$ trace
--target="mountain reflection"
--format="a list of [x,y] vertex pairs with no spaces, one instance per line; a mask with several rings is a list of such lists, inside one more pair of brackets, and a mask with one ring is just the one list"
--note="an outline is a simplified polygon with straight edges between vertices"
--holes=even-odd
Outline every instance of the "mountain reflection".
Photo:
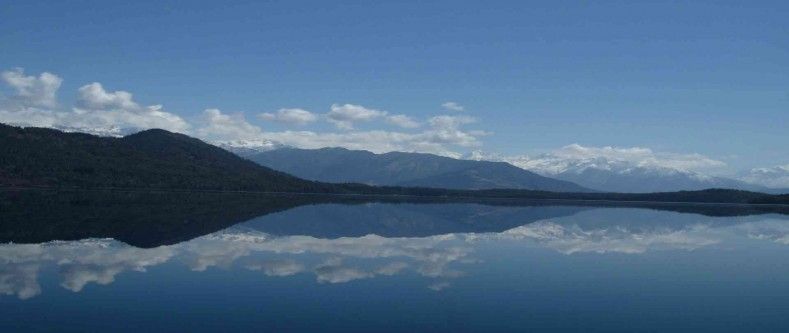
[[411,237],[474,232],[499,232],[536,221],[572,215],[602,207],[645,208],[651,211],[663,211],[725,217],[777,214],[789,215],[789,206],[765,205],[733,205],[571,201],[400,197],[328,196],[284,194],[198,193],[144,191],[0,191],[0,243],[41,243],[56,240],[77,240],[91,238],[111,238],[137,247],[148,248],[175,244],[218,231],[245,221],[254,229],[275,235],[310,235],[321,238],[351,237],[372,234],[390,237]]
[[42,292],[37,277],[41,268],[47,265],[56,265],[62,287],[78,293],[89,283],[106,284],[112,283],[117,275],[125,271],[145,272],[148,268],[173,261],[187,265],[190,270],[198,272],[217,267],[260,271],[267,276],[282,277],[305,273],[314,274],[317,283],[342,283],[379,276],[391,276],[409,270],[432,279],[449,279],[460,276],[463,272],[450,266],[469,262],[473,247],[463,242],[465,235],[453,234],[420,238],[388,238],[372,235],[353,238],[321,239],[308,236],[273,237],[264,233],[229,230],[200,237],[187,242],[147,249],[136,248],[111,239],[92,239],[76,241],[58,241],[39,244],[0,244],[0,294],[13,295],[25,300]]
[[[308,204],[285,210],[277,206],[276,212],[181,242],[145,248],[141,248],[110,238],[92,238],[68,241],[48,241],[36,244],[7,243],[0,245],[0,293],[26,299],[42,294],[39,275],[56,272],[60,287],[78,293],[90,284],[109,285],[123,272],[142,272],[158,266],[186,267],[194,273],[214,269],[255,271],[273,278],[311,276],[316,283],[329,284],[347,283],[359,280],[410,275],[418,277],[425,288],[436,291],[452,288],[453,280],[463,277],[474,278],[468,271],[469,267],[486,265],[476,255],[480,247],[522,242],[567,255],[640,254],[655,251],[690,251],[724,245],[731,247],[742,242],[767,242],[789,245],[789,222],[784,215],[775,214],[720,217],[632,208],[598,208],[579,206],[509,206],[466,203],[445,204],[385,203],[378,202],[351,205],[332,203]],[[123,235],[135,234],[127,225]]]

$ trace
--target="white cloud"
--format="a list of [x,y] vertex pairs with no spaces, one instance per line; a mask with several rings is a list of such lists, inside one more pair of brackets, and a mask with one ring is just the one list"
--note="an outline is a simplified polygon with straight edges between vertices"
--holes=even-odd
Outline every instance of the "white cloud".
[[208,241],[199,241],[184,243],[180,246],[174,248],[183,254],[181,260],[187,264],[192,271],[201,272],[215,266],[229,268],[237,259],[248,256],[253,251],[250,247],[246,246],[245,239],[236,235],[221,234],[219,241],[212,239]]
[[[191,125],[179,116],[165,111],[160,105],[144,106],[135,101],[132,93],[125,91],[108,91],[102,84],[95,82],[79,87],[76,105],[69,111],[61,111],[44,108],[57,106],[56,95],[62,79],[50,73],[43,73],[38,76],[26,76],[21,69],[3,72],[3,79],[15,92],[0,105],[0,122],[16,125],[46,127],[111,136],[120,136],[140,129],[157,128],[194,135],[211,142],[232,142],[237,143],[264,142],[270,145],[274,142],[304,148],[340,147],[368,150],[379,153],[394,151],[424,152],[454,157],[462,156],[457,150],[481,145],[479,138],[487,134],[483,131],[465,130],[462,126],[473,123],[474,119],[469,117],[437,116],[428,120],[429,127],[416,133],[383,130],[353,131],[354,123],[379,119],[401,128],[410,129],[418,128],[421,124],[410,117],[402,114],[389,115],[386,111],[376,110],[353,104],[333,104],[326,118],[344,131],[339,132],[286,131],[280,132],[266,132],[246,120],[243,114],[226,114],[217,109],[207,109],[195,127]],[[319,116],[303,109],[282,109],[274,113],[267,113],[260,115],[262,119],[300,125],[308,124],[317,120]]]
[[24,299],[38,295],[41,291],[37,281],[38,269],[49,263],[55,263],[62,278],[61,287],[77,292],[90,283],[108,284],[113,282],[116,275],[126,270],[143,271],[148,267],[161,264],[168,261],[174,254],[172,247],[162,247],[151,249],[141,249],[132,247],[110,239],[88,239],[84,240],[64,242],[58,241],[41,244],[0,244],[0,294],[16,294],[19,298]]
[[630,229],[625,226],[598,228],[585,228],[579,225],[564,225],[549,221],[542,221],[510,229],[497,235],[498,238],[521,239],[530,239],[536,241],[544,246],[565,254],[584,253],[614,253],[637,254],[658,250],[692,250],[721,242],[719,235],[714,235],[709,226],[701,224],[685,226],[676,229],[662,228],[654,230],[640,230]]
[[[696,217],[685,219],[678,215],[673,223],[644,224],[598,223],[602,219],[610,222],[610,214],[594,215],[595,210],[566,222],[561,219],[543,220],[498,233],[463,233],[421,237],[407,237],[389,238],[373,235],[324,239],[307,236],[278,236],[242,229],[221,231],[178,244],[147,249],[136,248],[111,239],[88,239],[77,241],[57,241],[41,244],[0,244],[0,295],[14,295],[24,300],[42,293],[38,280],[39,268],[55,265],[62,279],[61,286],[77,293],[91,283],[112,284],[118,275],[128,271],[144,272],[148,268],[169,262],[184,263],[194,271],[203,271],[215,265],[231,269],[236,261],[241,261],[246,269],[259,270],[270,276],[289,276],[307,271],[305,266],[294,259],[304,256],[324,259],[312,271],[319,283],[341,283],[364,279],[401,274],[409,267],[415,267],[415,272],[425,278],[434,279],[428,288],[439,291],[450,286],[450,280],[465,275],[454,266],[480,262],[471,258],[479,242],[528,241],[564,254],[587,253],[613,253],[636,254],[654,251],[679,250],[693,250],[726,242],[740,242],[744,238],[789,245],[789,229],[782,219],[756,218],[732,225],[722,225]],[[649,215],[640,217],[646,221],[656,219]],[[594,223],[577,224],[578,219]]]
[[451,111],[459,111],[457,112],[463,111],[466,109],[461,105],[455,102],[449,101],[442,104],[440,105],[445,109]]
[[455,150],[456,147],[475,146],[480,144],[477,137],[469,133],[461,131],[447,132],[441,132],[433,130],[418,133],[407,133],[392,131],[361,131],[342,133],[320,133],[309,131],[299,131],[267,132],[263,134],[265,138],[290,146],[308,149],[313,149],[327,147],[343,147],[348,149],[365,150],[379,153],[398,151],[431,153],[444,156],[458,157],[462,155]]
[[454,149],[461,148],[477,147],[481,145],[480,137],[487,134],[481,131],[469,131],[462,129],[462,125],[474,123],[474,119],[470,117],[436,116],[428,121],[430,127],[420,132],[412,133],[376,130],[372,131],[350,131],[339,133],[318,133],[310,131],[299,131],[265,132],[263,135],[265,139],[296,147],[310,149],[329,147],[341,147],[352,149],[368,150],[377,153],[382,153],[394,151],[401,151],[431,153],[445,156],[458,157],[462,156]]
[[471,159],[484,160],[496,160],[505,161],[522,168],[547,175],[555,175],[570,170],[581,170],[587,168],[621,171],[636,168],[692,173],[697,177],[706,177],[698,172],[717,172],[726,167],[726,163],[700,154],[687,154],[663,152],[656,152],[648,148],[638,147],[593,147],[571,144],[544,154],[533,156],[524,155],[518,156],[503,156],[489,155],[479,152],[472,155]]
[[[249,140],[254,140],[269,142],[276,142],[283,145],[307,149],[312,149],[328,147],[342,147],[350,149],[367,150],[377,153],[396,151],[431,153],[445,156],[458,157],[463,155],[455,150],[473,147],[477,147],[482,144],[479,138],[488,134],[482,131],[462,129],[464,125],[473,123],[474,119],[470,117],[439,116],[429,119],[429,127],[418,132],[409,132],[378,130],[362,131],[349,130],[337,132],[292,131],[266,132],[244,125],[247,130],[223,131],[233,133],[249,133],[242,136]],[[209,133],[198,131],[199,135],[204,136]],[[234,123],[242,123],[238,118]]]
[[123,91],[107,92],[100,83],[96,82],[79,87],[77,104],[73,112],[77,115],[70,126],[108,128],[112,127],[146,129],[153,128],[159,128],[171,131],[186,133],[190,126],[184,119],[177,115],[164,111],[161,105],[141,106],[133,100],[133,94]]
[[251,140],[260,139],[264,132],[258,127],[247,122],[242,113],[234,114],[224,114],[218,109],[205,109],[203,115],[203,126],[197,130],[197,134],[204,139],[225,141],[230,140]]
[[[77,293],[90,283],[109,284],[114,282],[116,276],[130,270],[142,272],[148,268],[176,259],[196,272],[204,271],[215,265],[231,269],[233,264],[241,258],[249,257],[242,266],[251,270],[260,270],[268,276],[289,276],[305,271],[305,266],[290,257],[307,253],[311,256],[323,257],[324,261],[312,270],[319,283],[341,283],[360,279],[399,274],[412,265],[420,267],[418,273],[425,272],[422,276],[449,278],[459,276],[459,272],[447,268],[450,263],[463,263],[472,250],[467,247],[454,246],[447,248],[443,244],[459,240],[451,235],[447,235],[419,238],[388,238],[372,235],[332,239],[323,239],[306,236],[293,236],[279,237],[257,232],[234,230],[210,234],[179,244],[147,249],[139,249],[111,239],[89,239],[77,241],[57,241],[41,244],[0,244],[0,294],[15,295],[21,298],[33,297],[41,292],[37,282],[38,267],[55,264],[62,279],[60,286]],[[344,265],[345,259],[353,259],[354,266]],[[276,259],[265,258],[276,254]]]
[[443,129],[456,129],[462,125],[469,124],[476,122],[475,118],[468,116],[459,116],[441,115],[430,118],[429,123],[432,127]]
[[190,125],[179,116],[164,111],[161,105],[141,106],[133,100],[131,93],[123,91],[107,92],[100,83],[92,83],[79,88],[77,104],[71,111],[61,111],[55,109],[57,105],[56,96],[62,80],[54,74],[44,72],[38,76],[25,76],[21,69],[2,72],[3,81],[14,90],[14,94],[10,96],[0,106],[0,122],[22,126],[32,126],[57,128],[69,131],[79,131],[103,135],[119,135],[129,129],[161,128],[172,131],[186,133]]
[[420,127],[420,124],[407,115],[398,114],[398,115],[387,116],[387,122],[394,125],[404,128],[416,128]]
[[330,111],[327,115],[328,121],[334,124],[337,128],[345,130],[350,130],[354,128],[354,122],[367,121],[386,116],[387,112],[374,109],[369,109],[361,105],[347,104],[339,105],[341,104],[332,104],[330,110]]
[[20,265],[14,264],[4,264],[0,266],[0,295],[14,295],[23,300],[31,298],[41,293],[41,288],[37,278],[39,271],[39,264],[24,264]]
[[257,271],[263,271],[265,275],[281,277],[293,275],[301,272],[305,270],[305,266],[293,260],[281,260],[267,260],[255,262],[246,265],[246,269]]
[[733,227],[746,233],[748,238],[756,240],[766,240],[785,245],[789,245],[789,226],[784,219],[766,219],[753,223],[749,223],[738,225]]
[[20,126],[52,127],[64,121],[66,114],[54,112],[50,109],[56,107],[57,103],[56,96],[61,83],[62,79],[53,74],[45,72],[37,76],[25,76],[22,69],[18,68],[10,71],[5,71],[0,74],[3,82],[13,90],[12,94],[4,99],[0,99],[0,122]]
[[258,116],[263,120],[279,122],[287,124],[303,126],[317,120],[318,116],[313,113],[303,109],[295,108],[283,108],[274,113],[263,113]]
[[88,283],[96,283],[102,285],[107,285],[113,283],[116,275],[124,271],[124,267],[107,265],[109,266],[68,266],[62,270],[64,281],[60,284],[63,287],[74,292],[80,292]]
[[9,107],[0,107],[0,122],[7,124],[19,126],[25,126],[46,127],[51,128],[63,123],[68,119],[68,113],[60,113],[42,109],[27,107]]
[[[196,136],[211,142],[233,146],[273,146],[281,144],[304,148],[343,147],[351,149],[369,150],[378,153],[401,151],[431,153],[460,158],[460,150],[481,145],[480,137],[487,135],[484,131],[463,129],[474,121],[472,117],[438,116],[429,119],[427,128],[417,132],[382,130],[353,131],[354,123],[381,120],[404,129],[416,129],[422,125],[411,117],[401,114],[390,115],[386,112],[352,104],[333,104],[325,118],[343,131],[336,132],[293,131],[267,132],[247,121],[242,113],[226,114],[217,109],[206,109],[199,122],[192,125],[177,115],[164,111],[160,105],[144,106],[134,100],[134,95],[126,91],[108,91],[98,82],[79,87],[77,101],[71,111],[62,111],[43,108],[41,106],[54,106],[56,93],[62,80],[53,74],[44,73],[39,76],[25,76],[21,70],[4,71],[4,82],[13,88],[15,95],[7,97],[0,105],[0,122],[21,126],[37,126],[109,136],[120,136],[140,129],[159,128]],[[302,125],[314,122],[321,116],[302,109],[281,109],[274,113],[264,113],[258,117],[267,120]]]
[[409,266],[406,262],[393,262],[379,268],[375,270],[375,274],[389,276],[397,274]]
[[751,183],[776,188],[789,188],[789,164],[786,165],[762,168],[756,168],[752,169],[743,176],[742,175],[741,180]]
[[9,71],[5,71],[0,74],[4,82],[14,90],[13,100],[24,107],[49,108],[53,108],[57,106],[57,101],[56,94],[63,80],[56,75],[46,72],[41,73],[38,77],[32,76],[25,76],[23,68],[17,68]]
[[107,92],[100,83],[95,82],[83,86],[78,89],[79,100],[77,106],[80,108],[88,110],[109,110],[116,109],[135,110],[140,108],[138,104],[132,100],[133,96],[130,92],[123,91]]
[[408,264],[400,261],[389,263],[372,271],[366,271],[362,269],[354,267],[345,267],[341,257],[331,257],[326,260],[315,268],[314,272],[319,283],[343,283],[355,280],[371,278],[378,276],[392,276],[401,272],[409,266]]
[[698,154],[690,154],[668,153],[655,152],[648,148],[637,147],[625,148],[621,148],[608,146],[604,147],[585,147],[578,144],[572,144],[559,149],[553,153],[557,156],[568,159],[581,159],[598,158],[602,157],[607,159],[614,160],[627,161],[639,166],[651,167],[664,167],[682,170],[692,170],[722,167],[726,165],[724,162],[717,160]]
[[432,129],[424,133],[430,137],[430,141],[464,147],[476,147],[482,145],[478,138],[488,134],[483,131],[465,131],[460,128],[464,125],[476,122],[475,118],[464,116],[451,116],[443,115],[433,117],[428,121]]
[[444,281],[440,282],[437,282],[430,285],[427,287],[431,290],[438,292],[450,287],[451,285],[451,283],[449,282]]
[[331,258],[315,268],[314,272],[319,283],[346,283],[354,280],[370,278],[375,275],[357,268],[347,267],[343,266],[341,258]]
[[56,254],[60,257],[58,263],[63,280],[60,286],[75,292],[79,292],[89,283],[96,283],[104,285],[114,282],[115,276],[122,272],[130,270],[144,272],[148,267],[159,265],[170,260],[175,254],[172,247],[160,247],[152,249],[142,249],[124,245],[114,240],[103,239],[101,240],[86,240],[70,244],[66,243],[60,248],[56,248]]

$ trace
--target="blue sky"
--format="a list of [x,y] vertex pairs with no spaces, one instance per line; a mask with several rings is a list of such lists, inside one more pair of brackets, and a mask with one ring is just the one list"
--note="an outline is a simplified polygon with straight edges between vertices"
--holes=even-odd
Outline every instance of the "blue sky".
[[[78,88],[100,81],[104,93],[128,91],[139,106],[162,104],[164,110],[190,122],[190,133],[198,135],[209,107],[246,122],[266,134],[300,130],[321,135],[345,135],[342,140],[371,140],[359,133],[373,130],[400,133],[421,133],[433,128],[432,136],[451,135],[447,144],[454,153],[478,150],[506,155],[535,154],[575,143],[590,147],[646,147],[658,152],[702,155],[726,163],[728,170],[789,164],[789,2],[783,1],[606,1],[418,2],[322,1],[178,2],[156,1],[6,1],[0,7],[0,70],[24,69],[23,77],[51,73],[63,79],[57,93],[57,105],[50,108],[68,111],[75,105],[87,105]],[[336,122],[317,120],[304,125],[266,120],[258,115],[296,107],[324,120],[332,105],[347,112],[346,103],[387,114],[368,114],[377,121],[355,119],[352,128],[339,129]],[[388,117],[401,114],[422,125],[418,128],[392,127]],[[440,105],[451,101],[463,106],[464,111],[447,110]],[[8,101],[19,91],[6,85],[2,90]],[[392,133],[376,136],[380,141],[398,137]],[[430,118],[447,114],[455,120]]]

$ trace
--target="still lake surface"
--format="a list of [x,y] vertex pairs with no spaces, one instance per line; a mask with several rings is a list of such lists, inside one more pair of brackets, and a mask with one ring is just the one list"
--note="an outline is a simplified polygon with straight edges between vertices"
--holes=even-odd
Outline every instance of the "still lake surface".
[[720,206],[596,207],[588,203],[438,202],[280,198],[243,198],[239,196],[201,195],[197,198],[171,194],[3,194],[0,227],[0,331],[318,331],[674,331],[789,331],[789,218],[784,209]]

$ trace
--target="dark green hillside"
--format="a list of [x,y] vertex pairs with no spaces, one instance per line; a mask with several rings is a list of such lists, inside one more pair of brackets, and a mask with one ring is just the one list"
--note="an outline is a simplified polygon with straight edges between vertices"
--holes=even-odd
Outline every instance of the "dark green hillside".
[[752,203],[765,204],[776,204],[789,205],[789,194],[782,194],[778,195],[764,196],[752,200]]
[[101,187],[224,190],[285,191],[325,191],[327,186],[297,178],[256,164],[194,138],[161,130],[148,130],[121,138],[108,138],[76,133],[66,133],[50,129],[13,127],[0,124],[0,185],[95,188]]

